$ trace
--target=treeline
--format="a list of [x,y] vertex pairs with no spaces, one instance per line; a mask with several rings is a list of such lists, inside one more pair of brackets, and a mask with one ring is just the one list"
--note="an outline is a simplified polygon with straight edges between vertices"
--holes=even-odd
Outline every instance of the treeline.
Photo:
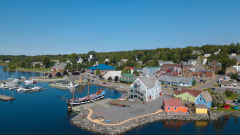
[[[108,58],[110,60],[106,64],[112,66],[117,67],[118,70],[121,70],[127,66],[138,68],[148,66],[158,66],[158,60],[167,61],[172,61],[175,63],[182,63],[182,61],[187,61],[190,59],[197,59],[198,56],[202,56],[205,54],[212,54],[208,59],[209,61],[216,60],[222,63],[222,68],[223,68],[222,72],[225,71],[226,67],[236,64],[236,59],[230,60],[228,57],[229,54],[232,53],[240,54],[240,43],[235,44],[233,43],[229,45],[209,45],[209,44],[198,47],[189,46],[184,48],[160,48],[148,50],[137,50],[127,51],[105,52],[100,52],[90,51],[87,53],[82,54],[78,54],[74,53],[69,55],[66,54],[62,55],[61,54],[57,55],[46,55],[30,56],[20,55],[16,56],[6,55],[1,55],[0,58],[3,61],[10,60],[9,66],[22,67],[32,67],[31,63],[40,61],[43,62],[45,58],[50,60],[50,63],[46,62],[47,63],[46,67],[52,65],[51,60],[58,60],[61,62],[65,62],[69,59],[72,64],[67,64],[67,69],[81,70],[82,68],[86,68],[94,65],[98,60],[98,64],[105,63],[105,58]],[[82,64],[77,64],[76,59],[80,58],[84,59]],[[119,66],[119,61],[121,64],[121,59],[127,59],[127,62]],[[90,54],[94,55],[90,62],[88,59]],[[214,52],[218,52],[220,48],[220,51],[218,55],[214,55]],[[200,55],[199,53],[193,54],[193,51],[199,51]],[[138,61],[143,61],[142,65],[136,62]]]

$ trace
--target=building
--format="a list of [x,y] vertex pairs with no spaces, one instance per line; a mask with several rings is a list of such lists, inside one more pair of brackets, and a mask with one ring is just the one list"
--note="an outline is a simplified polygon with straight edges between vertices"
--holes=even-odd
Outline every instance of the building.
[[118,66],[122,65],[127,62],[127,59],[121,59],[119,63],[118,62]]
[[135,68],[132,70],[139,72],[139,76],[142,76],[143,74],[143,68]]
[[64,70],[64,69],[67,64],[65,63],[61,63],[58,65],[54,65],[56,66],[51,67],[51,71],[60,71]]
[[150,76],[154,74],[152,73],[154,73],[159,70],[160,70],[161,66],[155,66],[153,67],[144,67],[143,70],[143,75]]
[[107,74],[104,75],[103,78],[108,79],[110,76],[112,79],[113,81],[117,75],[119,80],[121,76],[121,72],[123,71],[108,71]]
[[225,74],[229,75],[230,74],[234,73],[234,74],[238,72],[237,69],[238,68],[233,68],[233,66],[229,67],[226,67],[226,69]]
[[161,95],[161,83],[153,76],[148,77],[144,76],[146,77],[138,77],[132,84],[129,89],[129,99],[130,101],[145,102],[149,101],[158,97]]
[[212,55],[210,54],[204,54],[204,57],[210,57]]
[[240,82],[234,81],[222,81],[221,83],[221,87],[226,88],[231,88],[240,89]]
[[175,85],[179,86],[180,85],[180,81],[182,77],[180,76],[176,76],[166,75],[162,75],[158,78],[159,82],[160,82],[167,85]]
[[231,55],[227,56],[231,59],[236,59],[237,60],[236,65],[237,67],[240,63],[240,55],[236,55],[236,53],[231,53]]
[[202,65],[205,65],[207,62],[207,58],[204,58],[202,62]]
[[183,67],[183,71],[185,71],[187,69],[195,67],[189,62],[183,62],[182,69]]
[[159,66],[162,66],[164,64],[173,64],[173,62],[171,61],[159,61]]
[[162,68],[172,68],[176,67],[178,69],[178,73],[181,74],[182,74],[182,64],[164,64],[163,63]]
[[195,103],[195,100],[199,95],[202,91],[198,90],[184,89],[180,90],[176,90],[173,92],[173,96],[176,98],[180,98],[182,100],[193,102]]
[[197,60],[195,59],[189,59],[188,61],[191,65],[195,66],[197,64]]
[[214,55],[216,55],[220,53],[220,48],[219,51],[214,52]]
[[181,104],[181,100],[180,99],[170,98],[165,98],[163,101],[163,110],[166,112],[179,112],[186,113],[188,112],[188,108]]
[[76,59],[77,63],[82,64],[83,60],[84,59],[78,58]]
[[207,68],[208,70],[212,70],[217,72],[217,71],[221,70],[221,63],[220,63],[215,60],[212,61],[214,62],[208,62],[208,67]]
[[134,74],[131,74],[125,73],[120,77],[119,81],[123,83],[130,83],[134,82],[137,78],[138,77]]
[[212,78],[214,76],[214,72],[212,71],[206,70],[203,70],[199,71],[195,71],[191,72],[191,77],[198,78]]
[[200,51],[200,50],[195,51],[194,49],[192,54],[201,54]]
[[105,62],[109,62],[110,59],[109,58],[105,58],[104,62],[105,60]]
[[202,104],[196,104],[195,107],[195,113],[206,114],[207,114],[207,109],[208,109],[206,105]]
[[231,77],[229,76],[224,76],[226,75],[222,76],[221,77],[218,81],[218,83],[221,83],[223,81],[230,81],[231,79]]
[[188,69],[186,70],[184,70],[183,73],[183,77],[191,77],[191,73],[192,71]]
[[193,85],[193,80],[195,80],[191,77],[183,77],[180,79],[179,86],[184,86],[188,87]]
[[158,77],[167,73],[171,74],[169,75],[178,76],[179,74],[178,70],[179,71],[176,67],[174,68],[162,68],[153,74],[156,75]]
[[130,69],[131,70],[131,74],[133,74],[134,71],[132,67],[126,67],[123,69]]
[[238,71],[236,72],[240,72],[240,66],[233,66],[233,68],[234,68]]
[[195,105],[200,104],[205,105],[208,107],[206,108],[211,108],[212,106],[212,97],[209,93],[208,91],[203,91],[203,92],[199,94],[197,98],[195,100]]
[[87,73],[96,74],[96,70],[99,69],[101,74],[104,75],[109,71],[114,71],[117,69],[114,67],[103,64],[100,64],[92,67],[87,68],[86,71]]

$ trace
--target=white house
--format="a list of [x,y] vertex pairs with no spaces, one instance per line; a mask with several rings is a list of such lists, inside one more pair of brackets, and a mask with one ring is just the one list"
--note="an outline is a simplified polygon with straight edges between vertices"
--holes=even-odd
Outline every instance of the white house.
[[105,62],[109,62],[110,59],[109,58],[105,58],[104,62],[105,60]]
[[202,62],[202,65],[205,65],[207,62],[207,58],[204,58]]
[[238,71],[236,72],[240,72],[240,66],[233,66],[233,68],[234,68]]
[[108,71],[103,77],[103,78],[108,79],[110,77],[111,77],[113,81],[115,79],[115,75],[116,77],[117,75],[119,80],[121,76],[121,72],[123,71]]
[[158,80],[158,79],[153,76],[149,76],[151,77],[138,77],[132,84],[129,89],[129,100],[132,101],[141,102],[145,102],[149,101],[153,99],[155,99],[161,95],[161,84]]
[[191,65],[195,66],[197,62],[196,59],[189,59],[188,61]]
[[212,55],[210,54],[204,54],[204,57],[210,57]]
[[83,61],[83,59],[79,58],[77,61],[77,63],[80,63],[80,65]]
[[220,48],[219,51],[213,53],[216,55],[220,53]]

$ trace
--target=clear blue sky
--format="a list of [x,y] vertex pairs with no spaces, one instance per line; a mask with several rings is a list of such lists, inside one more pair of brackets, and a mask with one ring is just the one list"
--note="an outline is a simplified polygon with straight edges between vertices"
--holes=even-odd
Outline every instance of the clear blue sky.
[[191,46],[201,46],[207,44],[215,44],[219,45],[223,44],[240,43],[240,1],[214,0],[183,0],[113,0],[56,0],[0,0],[0,55],[22,55],[57,54],[86,53],[92,50],[99,52],[121,51],[125,50],[142,49],[152,49],[169,47],[171,48]]

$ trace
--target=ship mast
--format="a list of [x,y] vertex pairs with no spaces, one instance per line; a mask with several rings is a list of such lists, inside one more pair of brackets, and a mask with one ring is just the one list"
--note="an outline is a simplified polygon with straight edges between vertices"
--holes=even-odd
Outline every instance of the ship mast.
[[73,102],[74,100],[74,83],[72,83],[73,85]]
[[88,93],[87,98],[89,101],[89,84],[90,78],[89,76],[88,83]]

